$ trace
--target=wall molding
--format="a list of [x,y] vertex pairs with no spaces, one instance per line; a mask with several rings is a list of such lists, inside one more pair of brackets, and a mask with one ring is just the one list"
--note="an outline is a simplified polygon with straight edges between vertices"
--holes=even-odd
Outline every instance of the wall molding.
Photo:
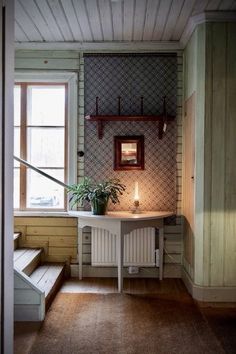
[[195,300],[205,302],[236,302],[236,287],[232,286],[233,287],[227,286],[229,287],[219,287],[211,286],[213,287],[205,286],[201,286],[194,284],[190,277],[183,267],[182,268],[182,279],[188,291]]
[[167,52],[176,52],[182,49],[179,41],[111,41],[107,42],[103,41],[101,42],[15,42],[15,50],[69,50],[87,52],[151,52],[155,52],[160,51]]
[[[100,277],[104,278],[109,277],[117,277],[117,267],[96,267],[89,265],[83,265],[83,277]],[[159,268],[153,267],[140,267],[140,272],[136,275],[128,273],[127,267],[124,267],[124,278],[155,278],[159,279]],[[164,278],[181,278],[181,264],[164,264]],[[71,273],[71,277],[79,278],[79,268],[78,264],[71,264],[70,267]]]
[[184,49],[186,45],[192,34],[197,26],[203,23],[216,22],[235,22],[236,20],[236,11],[209,11],[190,17],[184,30],[179,42],[180,46],[180,48]]

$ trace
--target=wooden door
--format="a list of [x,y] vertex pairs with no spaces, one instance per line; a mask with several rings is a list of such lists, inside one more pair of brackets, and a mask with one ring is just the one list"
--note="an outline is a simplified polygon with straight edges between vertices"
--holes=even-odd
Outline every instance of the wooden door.
[[183,192],[183,205],[184,227],[184,256],[188,263],[193,267],[194,261],[194,200],[195,158],[195,92],[188,99],[185,103],[185,113],[183,125]]

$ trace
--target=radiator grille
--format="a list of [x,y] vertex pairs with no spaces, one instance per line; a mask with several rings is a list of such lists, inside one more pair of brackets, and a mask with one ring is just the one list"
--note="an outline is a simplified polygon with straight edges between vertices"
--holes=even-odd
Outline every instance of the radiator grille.
[[[133,265],[146,267],[155,266],[155,228],[145,228],[136,230],[125,236],[124,241],[124,265],[129,266]],[[112,234],[105,230],[97,228],[92,228],[92,266],[113,266],[117,265],[116,252],[116,236]]]

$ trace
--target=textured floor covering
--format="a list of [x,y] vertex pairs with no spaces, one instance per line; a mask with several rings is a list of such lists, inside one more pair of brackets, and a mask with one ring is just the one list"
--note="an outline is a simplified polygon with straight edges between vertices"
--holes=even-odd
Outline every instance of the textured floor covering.
[[153,354],[176,353],[180,354],[225,353],[221,345],[198,308],[187,294],[180,297],[157,294],[144,295],[112,294],[67,294],[59,293],[48,313],[46,320],[41,328],[30,352],[32,354],[98,354],[110,354],[114,353],[121,354]]
[[225,308],[207,307],[201,308],[201,311],[204,316],[209,324],[212,330],[220,342],[226,353],[232,354],[236,353],[236,306],[229,308]]

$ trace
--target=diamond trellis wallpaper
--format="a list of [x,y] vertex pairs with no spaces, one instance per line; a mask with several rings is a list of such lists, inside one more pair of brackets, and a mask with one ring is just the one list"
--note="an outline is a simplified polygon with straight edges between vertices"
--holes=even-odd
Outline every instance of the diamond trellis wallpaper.
[[[134,182],[139,181],[140,201],[140,209],[151,210],[176,210],[176,133],[177,125],[176,121],[170,122],[162,140],[158,140],[158,122],[108,122],[104,124],[104,135],[102,140],[98,139],[96,122],[85,122],[85,176],[89,176],[97,181],[112,178],[118,178],[127,186],[127,190],[121,200],[120,205],[110,205],[109,210],[129,210],[132,206],[134,195]],[[173,55],[143,55],[91,55],[85,56],[85,115],[95,114],[95,98],[99,96],[99,114],[117,114],[117,97],[121,96],[121,114],[140,114],[140,96],[144,96],[144,114],[162,114],[162,98],[166,96],[168,114],[176,115],[177,89],[177,58]],[[113,171],[113,165],[114,154],[113,149],[114,135],[144,135],[145,141],[145,171]]]

